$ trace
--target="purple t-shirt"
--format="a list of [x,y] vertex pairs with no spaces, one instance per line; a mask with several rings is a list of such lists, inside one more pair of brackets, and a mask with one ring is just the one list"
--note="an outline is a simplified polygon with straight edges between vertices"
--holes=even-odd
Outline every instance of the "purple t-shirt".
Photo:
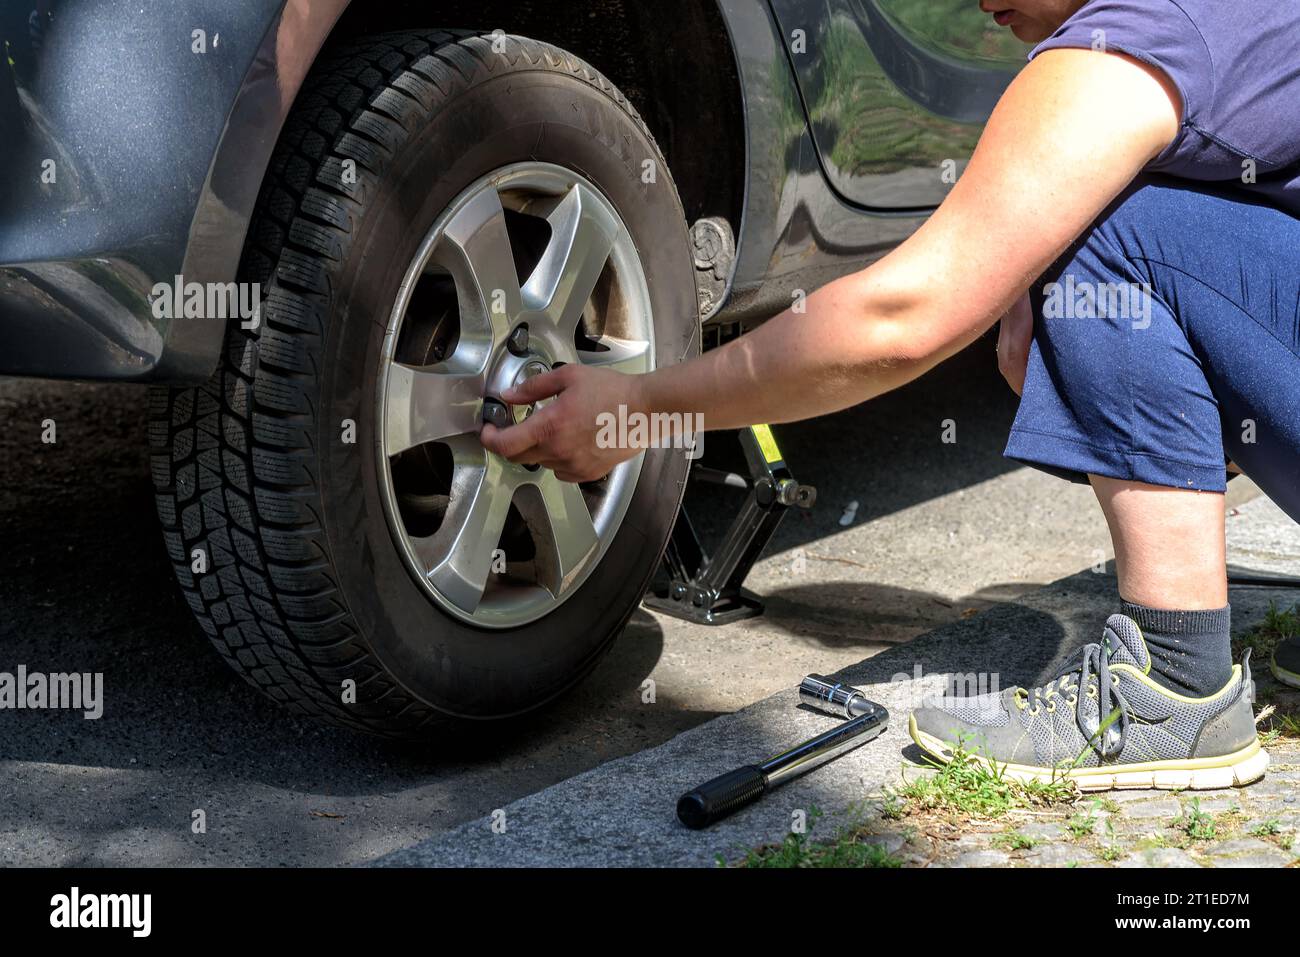
[[1295,0],[1090,0],[1072,17],[1030,53],[1030,58],[1052,48],[1101,48],[1130,55],[1163,71],[1180,90],[1184,111],[1179,135],[1146,169],[1191,180],[1233,183],[1300,217],[1300,3]]

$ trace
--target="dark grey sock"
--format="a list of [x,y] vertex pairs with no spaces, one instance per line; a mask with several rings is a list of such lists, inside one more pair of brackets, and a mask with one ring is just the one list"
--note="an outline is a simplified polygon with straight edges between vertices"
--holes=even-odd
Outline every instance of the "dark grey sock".
[[1159,610],[1123,601],[1121,611],[1140,626],[1152,663],[1150,677],[1168,690],[1192,697],[1205,697],[1220,691],[1232,676],[1230,636],[1230,606],[1212,610]]

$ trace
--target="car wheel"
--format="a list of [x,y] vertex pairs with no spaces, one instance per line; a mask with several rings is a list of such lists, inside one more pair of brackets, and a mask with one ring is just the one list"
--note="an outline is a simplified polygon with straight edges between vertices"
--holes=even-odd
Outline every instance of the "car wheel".
[[672,179],[650,133],[624,97],[596,71],[568,52],[521,37],[425,31],[371,37],[322,57],[303,89],[277,146],[249,232],[239,279],[262,286],[260,325],[249,331],[232,322],[222,364],[203,388],[155,391],[150,428],[158,508],[178,579],[201,626],[231,665],[262,692],[297,712],[388,735],[421,735],[446,719],[495,719],[520,714],[551,701],[590,671],[623,628],[650,581],[680,505],[688,461],[682,449],[650,450],[597,482],[574,485],[488,454],[476,439],[485,399],[544,369],[575,361],[636,373],[679,361],[699,351],[697,305],[686,222]]

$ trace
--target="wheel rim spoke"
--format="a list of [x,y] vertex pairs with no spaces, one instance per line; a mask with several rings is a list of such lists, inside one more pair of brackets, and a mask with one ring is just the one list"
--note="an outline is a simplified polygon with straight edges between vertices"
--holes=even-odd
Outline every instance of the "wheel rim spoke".
[[599,546],[599,538],[584,494],[578,485],[561,481],[548,471],[539,475],[535,486],[522,488],[516,505],[530,529],[536,550],[535,563],[538,583],[557,597]]
[[599,351],[579,351],[578,355],[583,364],[628,374],[644,373],[650,371],[650,343],[643,340],[620,339],[606,336],[598,340]]
[[449,222],[432,262],[450,272],[460,301],[461,335],[462,347],[475,343],[484,348],[484,358],[509,335],[511,321],[520,313],[522,296],[501,199],[496,190],[488,188],[478,193]]
[[524,287],[522,293],[524,307],[547,318],[556,350],[571,350],[576,326],[612,252],[621,227],[608,211],[585,186],[578,184],[571,188],[555,206],[547,218],[552,230],[551,240]]
[[390,367],[386,395],[387,402],[385,448],[388,455],[395,455],[421,444],[476,432],[482,413],[482,376],[476,373],[441,371],[444,367],[418,368],[394,362]]
[[458,454],[447,513],[438,532],[426,538],[412,539],[418,553],[424,564],[427,578],[445,597],[467,613],[474,614],[482,600],[495,555],[513,497],[513,488],[505,478],[501,459],[481,452]]

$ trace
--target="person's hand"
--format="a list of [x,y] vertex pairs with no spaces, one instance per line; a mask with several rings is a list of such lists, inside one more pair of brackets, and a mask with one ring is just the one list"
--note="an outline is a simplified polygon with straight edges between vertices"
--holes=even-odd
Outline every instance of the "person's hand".
[[506,391],[500,398],[513,406],[545,401],[522,423],[503,429],[485,423],[479,437],[486,449],[519,464],[536,464],[552,470],[561,481],[578,482],[598,480],[608,474],[615,466],[641,452],[639,448],[600,447],[597,440],[601,412],[618,416],[621,405],[629,415],[640,410],[640,377],[570,363]]
[[1000,322],[997,349],[998,362],[1001,373],[1017,395],[1021,395],[1026,377],[1030,346],[1033,335],[1033,317],[1028,292],[1016,301]]

